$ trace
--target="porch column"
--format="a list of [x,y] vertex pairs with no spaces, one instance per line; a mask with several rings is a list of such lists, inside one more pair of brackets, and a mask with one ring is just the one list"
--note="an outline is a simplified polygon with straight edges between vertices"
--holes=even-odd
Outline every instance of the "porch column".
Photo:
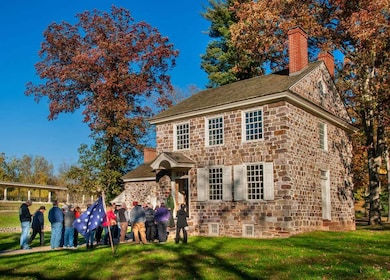
[[48,194],[48,202],[51,202],[51,191],[49,191]]
[[66,202],[69,206],[69,194],[67,194],[66,197]]
[[7,189],[5,186],[4,191],[4,201],[8,200],[7,199]]
[[27,200],[30,200],[31,198],[31,192],[32,191],[28,190],[28,196]]
[[85,195],[82,195],[82,205],[84,205],[85,199]]

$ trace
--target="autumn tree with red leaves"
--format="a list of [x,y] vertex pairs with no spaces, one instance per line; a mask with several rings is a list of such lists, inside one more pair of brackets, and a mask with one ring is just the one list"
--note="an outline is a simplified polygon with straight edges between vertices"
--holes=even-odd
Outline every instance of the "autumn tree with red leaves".
[[38,103],[42,98],[48,98],[50,113],[47,119],[54,120],[62,113],[71,113],[81,109],[84,117],[83,122],[87,123],[91,131],[91,136],[95,141],[96,150],[101,151],[102,166],[100,170],[101,184],[108,194],[119,192],[118,180],[130,167],[132,159],[142,147],[142,141],[147,133],[146,118],[152,116],[155,107],[163,109],[171,105],[169,93],[172,89],[168,72],[175,64],[178,53],[166,37],[161,36],[157,29],[144,22],[135,22],[128,10],[112,6],[111,13],[96,11],[86,11],[77,15],[78,21],[75,25],[65,22],[50,24],[44,34],[44,41],[39,52],[41,60],[35,65],[37,73],[44,83],[36,85],[31,82],[27,84],[26,95],[32,95]]

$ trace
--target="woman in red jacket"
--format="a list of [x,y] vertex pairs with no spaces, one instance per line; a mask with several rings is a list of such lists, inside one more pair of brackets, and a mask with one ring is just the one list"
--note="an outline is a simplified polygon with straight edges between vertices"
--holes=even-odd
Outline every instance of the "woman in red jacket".
[[112,206],[108,206],[106,210],[107,210],[106,213],[105,221],[102,225],[104,229],[105,234],[104,239],[104,244],[107,245],[108,245],[109,237],[108,227],[110,227],[111,235],[114,236],[114,234],[113,234],[117,229],[117,225],[116,216],[113,211],[113,207]]

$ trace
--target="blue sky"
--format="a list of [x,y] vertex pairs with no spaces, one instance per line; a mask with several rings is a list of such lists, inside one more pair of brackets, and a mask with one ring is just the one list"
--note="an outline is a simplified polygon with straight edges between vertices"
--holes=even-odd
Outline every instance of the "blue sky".
[[47,100],[42,100],[38,105],[34,100],[33,96],[24,96],[26,82],[40,83],[35,71],[34,65],[39,59],[37,54],[43,39],[43,32],[50,23],[65,21],[71,23],[76,23],[75,14],[94,9],[109,11],[111,6],[123,7],[129,10],[136,21],[145,21],[158,29],[162,35],[167,36],[174,45],[180,52],[175,69],[170,72],[173,85],[184,90],[189,86],[194,85],[201,89],[205,87],[207,76],[200,68],[200,55],[204,53],[209,39],[206,33],[210,23],[203,19],[200,14],[209,1],[205,0],[131,0],[125,1],[97,0],[13,0],[11,1],[0,1],[0,122],[0,153],[5,153],[6,157],[21,157],[25,155],[45,157],[57,169],[62,163],[71,164],[77,163],[78,155],[77,150],[82,143],[90,144],[88,126],[82,122],[81,113],[63,114],[56,120],[48,122],[47,117],[49,112]]

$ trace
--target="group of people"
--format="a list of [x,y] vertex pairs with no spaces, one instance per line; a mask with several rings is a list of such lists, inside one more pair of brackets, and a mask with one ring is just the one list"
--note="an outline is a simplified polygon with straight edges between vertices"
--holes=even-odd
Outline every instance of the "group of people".
[[[72,205],[68,206],[64,206],[61,210],[59,207],[58,201],[53,201],[53,207],[49,210],[48,218],[51,224],[51,237],[50,244],[52,249],[64,248],[77,248],[78,242],[78,232],[73,227],[73,221],[81,215],[81,208],[79,207],[74,208]],[[46,210],[45,206],[41,206],[32,216],[29,210],[29,208],[32,204],[31,200],[28,200],[19,207],[19,215],[22,231],[20,239],[20,248],[27,250],[31,249],[30,245],[35,238],[38,233],[40,240],[40,245],[44,246],[44,213]],[[31,236],[29,238],[30,226],[32,230]]]
[[[170,227],[170,221],[172,217],[171,210],[166,207],[165,203],[162,203],[154,209],[150,204],[144,204],[142,205],[134,200],[132,209],[129,211],[125,203],[121,205],[114,204],[108,207],[107,206],[106,221],[102,224],[102,228],[98,228],[95,234],[96,243],[98,244],[101,240],[101,233],[104,228],[104,235],[103,244],[109,244],[110,240],[109,235],[111,231],[111,239],[116,239],[120,242],[131,241],[137,244],[141,243],[146,244],[156,241],[160,243],[166,242],[168,238],[168,227]],[[177,213],[177,221],[175,242],[179,244],[181,231],[183,235],[183,243],[187,243],[187,232],[188,222],[187,224],[188,213],[184,204],[182,204],[180,209]],[[87,247],[92,247],[93,243],[87,242]],[[128,234],[128,227],[131,226],[131,232]]]
[[[141,205],[135,200],[132,208],[129,212],[125,203],[118,205],[114,204],[107,207],[104,223],[94,230],[90,231],[86,238],[86,245],[88,249],[93,248],[97,244],[110,244],[110,242],[122,242],[131,241],[137,244],[141,243],[146,244],[156,241],[163,243],[167,241],[168,235],[168,227],[173,226],[169,223],[172,219],[171,210],[166,207],[165,203],[162,203],[154,209],[150,204]],[[49,210],[48,219],[51,224],[51,234],[50,245],[52,249],[61,249],[63,248],[76,249],[78,244],[78,231],[73,227],[73,223],[81,214],[81,208],[70,205],[60,208],[58,201],[53,201],[53,207]],[[22,231],[20,239],[20,243],[21,249],[29,250],[32,242],[38,233],[40,237],[40,245],[44,246],[44,218],[45,206],[40,206],[38,210],[32,216],[28,207],[32,205],[31,200],[28,200],[20,206],[19,215]],[[182,231],[183,239],[183,243],[187,243],[188,212],[184,203],[177,212],[177,217],[175,243],[179,243]],[[30,226],[33,232],[29,238]],[[129,225],[132,232],[128,233]]]

